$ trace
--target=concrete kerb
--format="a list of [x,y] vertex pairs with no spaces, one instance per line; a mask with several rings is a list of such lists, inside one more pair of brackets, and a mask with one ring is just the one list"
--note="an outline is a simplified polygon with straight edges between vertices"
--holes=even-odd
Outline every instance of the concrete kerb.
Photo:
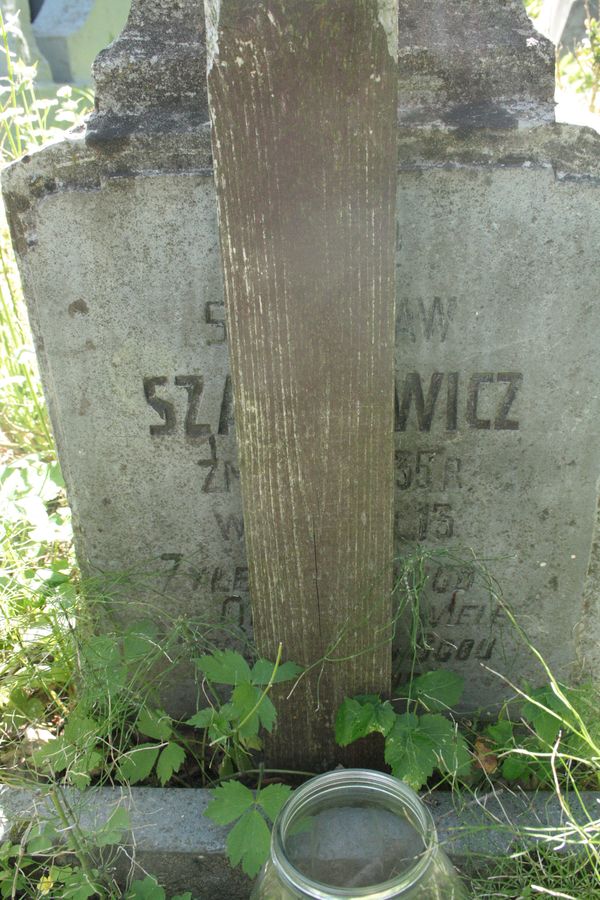
[[[64,789],[64,796],[83,830],[92,834],[104,824],[116,808],[121,806],[129,811],[131,826],[130,838],[112,855],[111,863],[122,881],[130,874],[143,878],[146,873],[154,875],[170,895],[191,890],[194,900],[247,900],[252,882],[237,870],[231,871],[225,852],[227,829],[216,825],[203,815],[211,798],[206,789],[106,788],[81,792],[68,788]],[[449,792],[439,791],[424,798],[434,817],[440,841],[455,864],[463,871],[479,867],[509,853],[515,846],[515,833],[529,834],[532,840],[548,840],[557,850],[567,846],[568,821],[559,800],[553,793],[530,793],[500,789],[483,795],[461,800]],[[52,818],[51,804],[43,789],[36,791],[0,786],[0,842],[35,817],[42,820]],[[580,803],[571,797],[571,806],[576,819],[581,825],[600,822],[600,792],[583,792]]]

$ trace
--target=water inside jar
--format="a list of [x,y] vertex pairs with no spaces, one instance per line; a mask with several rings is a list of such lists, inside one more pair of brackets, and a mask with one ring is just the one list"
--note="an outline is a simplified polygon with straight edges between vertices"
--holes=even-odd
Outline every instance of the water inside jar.
[[357,799],[344,804],[333,801],[318,804],[318,808],[307,809],[290,823],[285,840],[286,855],[291,864],[306,877],[321,884],[333,887],[370,887],[395,879],[413,867],[426,848],[423,838],[410,819],[405,808],[387,808],[376,802]]

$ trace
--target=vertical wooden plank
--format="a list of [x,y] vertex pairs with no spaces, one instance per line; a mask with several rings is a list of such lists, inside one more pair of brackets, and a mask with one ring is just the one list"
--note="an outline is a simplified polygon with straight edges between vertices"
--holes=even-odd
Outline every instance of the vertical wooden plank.
[[393,543],[393,408],[395,261],[397,2],[386,0],[207,0],[208,80],[246,534],[255,635],[261,652],[272,659],[282,641],[286,658],[308,665],[326,657],[331,660],[310,671],[289,699],[280,691],[278,728],[267,749],[270,760],[286,766],[325,767],[336,758],[332,722],[343,695],[390,690],[391,655],[389,637]]

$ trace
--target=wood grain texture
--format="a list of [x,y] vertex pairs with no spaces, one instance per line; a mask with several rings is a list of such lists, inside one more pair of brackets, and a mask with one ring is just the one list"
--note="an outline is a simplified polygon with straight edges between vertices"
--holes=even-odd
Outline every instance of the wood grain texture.
[[391,665],[390,634],[393,539],[393,377],[395,273],[396,115],[395,2],[382,0],[205,0],[209,51],[209,93],[247,545],[255,636],[261,653],[273,660],[281,641],[285,658],[307,665],[328,657],[300,682],[290,699],[282,688],[278,696],[279,722],[266,750],[270,762],[283,766],[323,768],[342,757],[333,740],[333,718],[343,695],[390,690]]

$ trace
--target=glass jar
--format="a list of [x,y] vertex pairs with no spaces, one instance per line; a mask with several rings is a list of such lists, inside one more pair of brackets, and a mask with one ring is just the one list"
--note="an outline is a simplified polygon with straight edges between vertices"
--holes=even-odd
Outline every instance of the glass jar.
[[341,769],[313,778],[295,791],[283,808],[273,828],[270,859],[262,870],[250,900],[275,900],[359,898],[363,900],[435,900],[465,900],[468,896],[460,878],[439,846],[433,819],[414,791],[393,777],[374,771],[359,769]]

